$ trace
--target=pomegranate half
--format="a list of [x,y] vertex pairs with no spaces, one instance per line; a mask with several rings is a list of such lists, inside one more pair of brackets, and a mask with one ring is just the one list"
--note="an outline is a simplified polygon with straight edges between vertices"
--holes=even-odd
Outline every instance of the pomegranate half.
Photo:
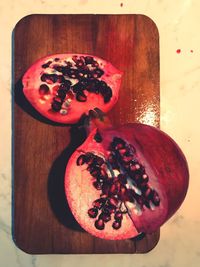
[[65,178],[65,190],[67,199],[72,212],[76,220],[85,230],[96,237],[115,240],[133,238],[142,232],[151,233],[157,230],[163,224],[177,211],[184,199],[187,191],[189,176],[188,168],[186,160],[182,152],[178,146],[168,135],[154,127],[137,123],[122,126],[118,128],[110,128],[101,130],[96,128],[90,134],[84,143],[74,152],[69,161],[66,169]]
[[110,63],[98,57],[85,54],[54,54],[38,60],[30,67],[24,75],[22,80],[24,93],[26,97],[35,109],[44,116],[49,119],[56,122],[69,124],[78,122],[78,121],[83,114],[87,114],[90,109],[98,108],[107,113],[114,105],[118,99],[119,88],[121,82],[122,72],[118,70]]

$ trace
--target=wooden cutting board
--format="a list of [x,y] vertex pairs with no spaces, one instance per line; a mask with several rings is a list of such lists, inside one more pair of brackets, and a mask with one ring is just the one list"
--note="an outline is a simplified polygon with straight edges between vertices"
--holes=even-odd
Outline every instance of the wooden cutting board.
[[66,202],[63,184],[65,168],[71,154],[85,139],[84,131],[76,127],[61,126],[54,123],[50,123],[36,112],[26,101],[22,92],[21,77],[30,65],[39,58],[54,53],[86,53],[93,54],[106,59],[119,69],[124,72],[119,101],[109,115],[110,119],[116,125],[138,121],[159,127],[159,36],[156,26],[148,17],[140,15],[32,15],[24,18],[16,25],[14,32],[14,69],[15,91],[14,118],[14,226],[14,239],[18,247],[29,253],[37,254],[46,253],[65,253],[70,254],[93,253],[144,253],[154,248],[159,239],[159,231],[139,238],[122,241],[109,241],[96,238],[81,230],[72,215]]

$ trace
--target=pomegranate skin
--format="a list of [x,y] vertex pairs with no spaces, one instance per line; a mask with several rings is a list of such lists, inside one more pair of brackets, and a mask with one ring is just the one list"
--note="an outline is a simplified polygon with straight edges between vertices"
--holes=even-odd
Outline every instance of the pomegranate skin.
[[[89,233],[97,237],[107,239],[118,240],[132,238],[142,232],[151,233],[157,230],[162,225],[175,213],[182,203],[186,195],[189,181],[189,174],[187,162],[181,150],[175,142],[165,133],[151,126],[137,123],[133,123],[122,126],[118,128],[100,129],[98,130],[102,137],[102,142],[99,143],[95,141],[94,137],[96,133],[96,129],[94,129],[83,144],[74,152],[69,161],[66,169],[65,178],[65,187],[66,197],[72,212],[78,223]],[[95,228],[94,223],[95,219],[89,217],[87,212],[91,208],[91,204],[100,196],[99,190],[96,190],[93,185],[93,180],[85,165],[77,166],[77,158],[84,152],[92,152],[98,155],[103,155],[104,159],[109,157],[109,146],[114,137],[120,137],[135,148],[135,154],[137,159],[144,167],[149,179],[149,185],[158,193],[160,200],[160,204],[154,210],[146,208],[142,208],[142,212],[140,215],[136,214],[135,209],[132,203],[126,202],[126,206],[129,210],[124,216],[121,227],[117,230],[112,227],[113,220],[106,223],[103,230],[99,230]]]
[[[78,122],[83,114],[88,114],[88,111],[97,107],[106,113],[115,105],[118,99],[120,85],[121,83],[122,72],[117,69],[109,62],[96,56],[85,54],[76,54],[68,53],[66,54],[57,54],[49,55],[38,60],[31,65],[24,75],[22,79],[23,87],[23,92],[27,99],[36,110],[45,117],[55,122],[67,124],[72,124]],[[112,96],[110,100],[105,103],[103,97],[99,92],[99,94],[85,90],[87,98],[86,102],[81,96],[81,101],[77,101],[76,96],[72,93],[72,98],[69,97],[71,102],[69,108],[61,114],[60,112],[52,111],[52,102],[56,96],[56,90],[58,90],[60,83],[59,81],[55,82],[51,84],[47,84],[49,88],[49,93],[44,87],[45,81],[42,81],[41,78],[42,74],[48,73],[49,69],[44,65],[49,63],[48,62],[52,61],[52,65],[60,64],[58,59],[63,62],[68,61],[73,62],[72,57],[91,57],[98,62],[100,68],[103,70],[104,74],[100,77],[100,81],[106,82],[107,85],[111,88],[112,92]],[[68,79],[73,83],[75,78],[66,78]],[[42,84],[43,86],[42,90],[38,90]],[[62,73],[56,72],[59,76]],[[51,74],[55,72],[50,72]]]

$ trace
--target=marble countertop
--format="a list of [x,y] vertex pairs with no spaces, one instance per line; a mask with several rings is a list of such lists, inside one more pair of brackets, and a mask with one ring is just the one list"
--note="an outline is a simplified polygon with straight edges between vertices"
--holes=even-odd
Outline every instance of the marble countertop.
[[[0,168],[0,266],[5,267],[16,267],[75,266],[120,266],[155,267],[198,267],[200,263],[200,212],[198,208],[200,185],[200,180],[198,176],[198,170],[200,162],[197,148],[200,144],[200,128],[199,123],[200,106],[199,102],[200,98],[200,37],[198,29],[200,22],[199,9],[200,11],[200,0],[179,0],[175,2],[171,0],[145,0],[141,1],[121,0],[112,1],[76,0],[72,1],[62,0],[57,1],[47,0],[34,1],[18,0],[9,0],[0,2],[1,39],[0,46],[1,69],[0,76],[1,85],[0,96],[0,119],[1,123],[0,140],[1,147]],[[29,14],[45,14],[95,13],[107,14],[111,13],[120,14],[144,14],[152,18],[157,25],[160,34],[161,102],[161,128],[176,140],[184,152],[188,160],[190,172],[190,184],[187,196],[179,211],[161,229],[161,237],[157,246],[150,253],[142,255],[28,255],[16,247],[12,239],[11,220],[12,191],[11,160],[11,142],[12,138],[11,123],[11,81],[12,33],[15,24],[23,17]]]

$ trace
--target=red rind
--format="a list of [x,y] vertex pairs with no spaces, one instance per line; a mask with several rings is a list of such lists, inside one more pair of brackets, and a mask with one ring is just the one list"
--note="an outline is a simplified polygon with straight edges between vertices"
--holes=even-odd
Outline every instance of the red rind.
[[[184,199],[188,188],[189,175],[187,163],[184,155],[176,143],[165,133],[151,126],[140,124],[129,124],[115,129],[99,130],[104,142],[96,143],[93,137],[97,130],[93,130],[83,145],[76,150],[70,159],[66,169],[65,180],[65,190],[68,202],[74,216],[80,225],[88,232],[98,237],[108,239],[123,239],[135,237],[140,232],[151,233],[157,230],[163,224],[177,211]],[[89,218],[86,211],[91,207],[91,203],[99,197],[99,192],[92,185],[92,178],[87,170],[84,170],[85,166],[76,166],[76,160],[82,151],[87,152],[91,151],[100,154],[107,155],[108,147],[114,136],[121,137],[136,148],[136,154],[138,159],[143,166],[150,179],[149,185],[157,191],[161,199],[159,207],[152,211],[145,207],[141,216],[136,215],[131,207],[129,211],[129,217],[126,213],[126,219],[122,221],[122,227],[118,230],[112,229],[111,222],[105,224],[105,229],[100,231],[94,227],[94,219]]]
[[50,95],[49,99],[41,102],[41,97],[39,93],[39,88],[42,82],[41,83],[40,77],[44,70],[41,66],[49,59],[59,58],[61,59],[70,58],[75,55],[82,56],[91,56],[87,54],[74,54],[56,54],[47,56],[40,59],[35,62],[27,71],[24,75],[22,81],[24,94],[28,100],[36,110],[40,113],[45,117],[53,121],[66,124],[70,124],[78,122],[81,116],[85,113],[87,114],[90,109],[97,107],[106,113],[114,106],[118,99],[119,90],[122,76],[122,72],[118,70],[110,63],[98,57],[92,56],[95,59],[102,64],[104,72],[103,76],[100,78],[104,81],[111,87],[113,95],[108,103],[104,103],[103,98],[100,94],[96,95],[98,94],[88,92],[87,102],[79,102],[74,98],[71,104],[67,115],[62,115],[58,112],[53,112],[51,109],[51,103],[54,96]]

